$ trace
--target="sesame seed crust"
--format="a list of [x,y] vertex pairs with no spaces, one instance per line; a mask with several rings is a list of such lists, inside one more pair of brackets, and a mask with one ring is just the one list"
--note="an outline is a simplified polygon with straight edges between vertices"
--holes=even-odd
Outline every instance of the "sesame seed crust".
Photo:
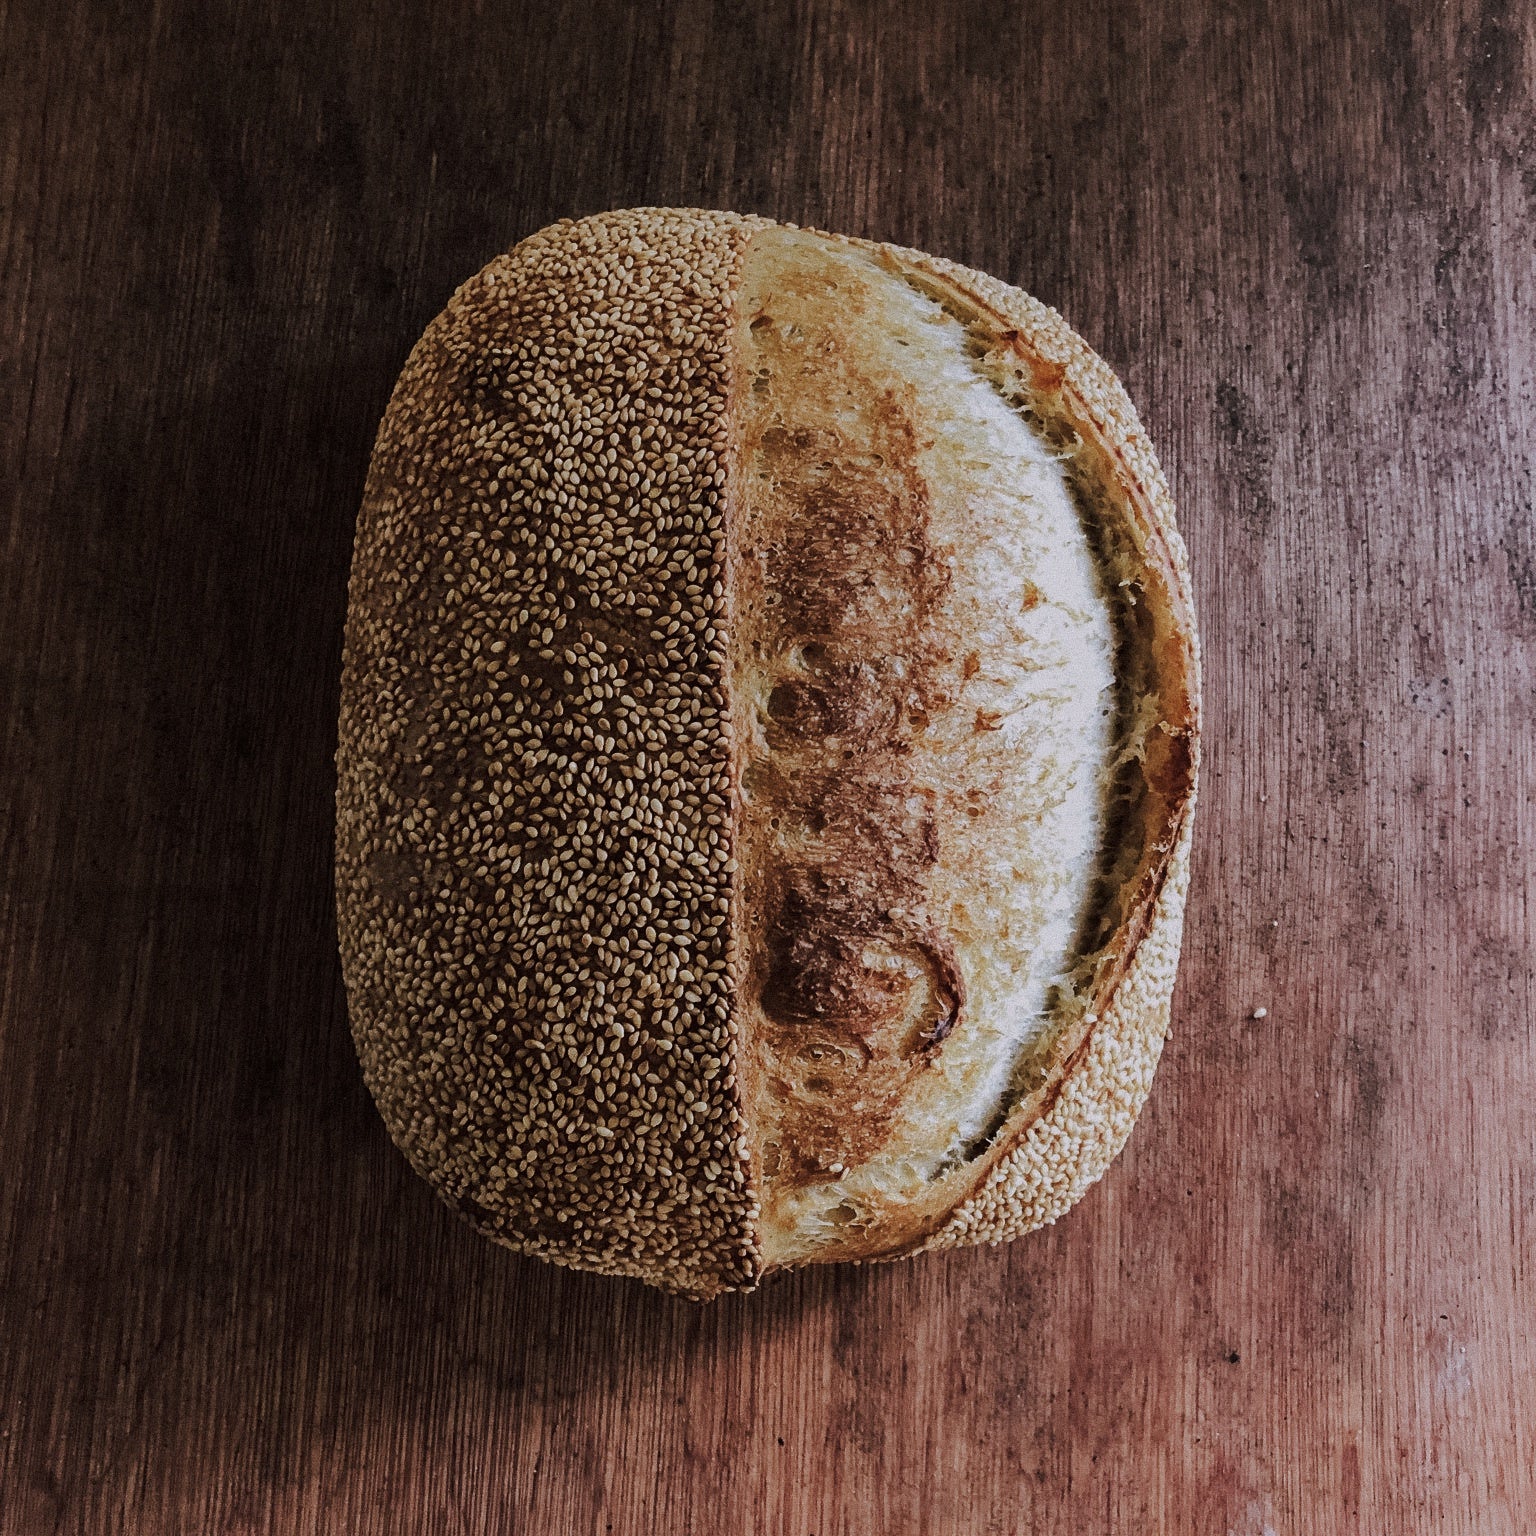
[[716,212],[632,210],[546,228],[464,284],[411,353],[380,429],[359,519],[345,645],[338,755],[337,885],[341,945],[353,1030],[366,1079],[394,1139],[445,1200],[488,1236],[519,1251],[700,1297],[753,1283],[760,1269],[733,1030],[730,912],[733,873],[724,563],[730,301],[743,248],[759,221]]

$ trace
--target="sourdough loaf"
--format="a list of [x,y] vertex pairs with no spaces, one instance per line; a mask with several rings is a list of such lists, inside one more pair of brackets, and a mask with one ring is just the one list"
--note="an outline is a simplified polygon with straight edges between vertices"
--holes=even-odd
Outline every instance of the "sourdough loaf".
[[1183,554],[1163,477],[1131,406],[1108,368],[1045,306],[997,280],[927,255],[724,213],[647,209],[559,224],[532,236],[463,286],[413,350],[382,423],[359,520],[346,638],[338,761],[337,910],[352,1024],[366,1078],[394,1139],[449,1203],[496,1241],[561,1263],[634,1276],[695,1297],[752,1285],[773,1269],[1007,1238],[1055,1218],[1108,1166],[1145,1098],[1164,1034],[1179,942],[1198,749],[1197,647]]

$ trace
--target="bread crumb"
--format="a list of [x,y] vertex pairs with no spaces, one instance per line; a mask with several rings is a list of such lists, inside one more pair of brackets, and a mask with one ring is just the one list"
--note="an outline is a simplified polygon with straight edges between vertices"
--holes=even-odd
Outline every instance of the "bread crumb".
[[1265,1019],[1268,1015],[1267,1007],[1262,1006],[1254,1008],[1251,1014],[1251,1018],[1255,1020],[1260,1020]]

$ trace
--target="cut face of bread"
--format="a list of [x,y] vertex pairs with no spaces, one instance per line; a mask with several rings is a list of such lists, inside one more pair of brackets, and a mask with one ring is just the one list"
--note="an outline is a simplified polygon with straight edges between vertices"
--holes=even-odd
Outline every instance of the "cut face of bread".
[[1184,560],[1161,471],[1114,375],[1049,309],[993,278],[917,253],[721,213],[643,208],[550,227],[467,282],[413,351],[381,427],[358,525],[347,627],[338,754],[337,915],[351,1019],[365,1076],[393,1137],[441,1195],[481,1231],[516,1250],[701,1296],[753,1285],[773,1269],[1009,1238],[1060,1215],[1117,1153],[1151,1084],[1176,965],[1198,750],[1197,649]]
[[1030,1048],[1074,1000],[1071,975],[1106,822],[1106,771],[1113,755],[1114,643],[1109,602],[1058,451],[1029,421],[979,354],[978,333],[880,253],[802,231],[769,229],[747,250],[736,314],[736,520],[733,524],[732,707],[739,795],[737,919],[747,1106],[759,1168],[764,1259],[773,1264],[881,1253],[951,1207],[975,1157],[998,1130]]

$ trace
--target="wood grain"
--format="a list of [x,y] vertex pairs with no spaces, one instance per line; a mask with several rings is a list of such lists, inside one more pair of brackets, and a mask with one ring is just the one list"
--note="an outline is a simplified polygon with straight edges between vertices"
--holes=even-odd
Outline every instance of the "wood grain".
[[[9,1533],[683,1531],[733,1533],[1521,1532],[1536,1528],[1532,884],[1536,868],[1536,102],[1536,11],[1512,3],[1030,6],[970,3],[469,4],[11,0],[0,6],[0,793],[0,1530]],[[331,757],[350,533],[373,429],[408,346],[460,278],[551,218],[636,203],[718,204],[925,247],[997,273],[1054,302],[1123,373],[1170,470],[1195,571],[1207,652],[1208,753],[1185,967],[1158,1089],[1125,1157],[1064,1224],[1008,1248],[803,1276],[705,1309],[500,1254],[459,1226],[393,1152],[362,1088],[345,1027],[330,905]]]

